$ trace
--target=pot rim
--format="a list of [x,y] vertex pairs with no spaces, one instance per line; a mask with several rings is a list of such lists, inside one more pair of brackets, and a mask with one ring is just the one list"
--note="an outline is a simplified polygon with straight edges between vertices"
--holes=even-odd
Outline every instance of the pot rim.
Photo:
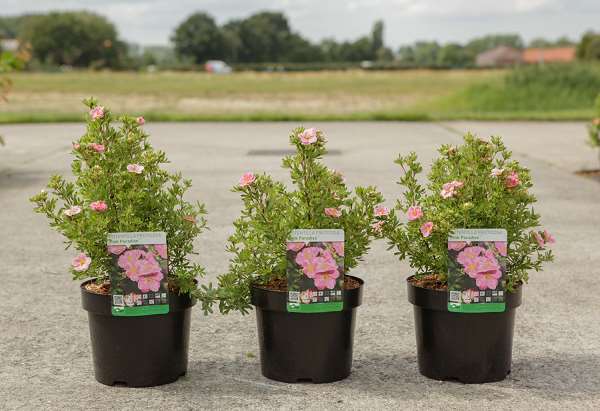
[[[412,275],[406,278],[407,288],[407,295],[409,302],[416,306],[426,309],[449,312],[447,307],[448,299],[448,290],[438,290],[415,286],[410,280],[416,276]],[[509,310],[514,309],[520,306],[522,302],[522,292],[523,286],[522,284],[513,292],[506,292],[506,308],[505,312]],[[479,315],[502,314],[504,313],[471,313],[468,315]],[[464,313],[451,313],[454,314],[461,315]]]
[[[86,289],[85,285],[97,279],[88,279],[80,284],[82,304],[83,309],[91,313],[109,316],[121,319],[146,318],[152,317],[154,316],[124,317],[112,316],[111,303],[111,294],[100,294],[94,293]],[[169,313],[183,311],[190,308],[196,304],[197,300],[188,294],[179,294],[168,291],[169,297]]]
[[[258,308],[269,311],[285,312],[291,315],[304,315],[327,314],[335,314],[339,312],[312,313],[296,313],[287,311],[287,291],[274,290],[270,290],[260,287],[256,284],[251,284],[251,304]],[[364,285],[364,280],[355,276],[345,275],[359,282],[359,287],[348,290],[344,290],[343,297],[343,311],[353,309],[361,305]]]

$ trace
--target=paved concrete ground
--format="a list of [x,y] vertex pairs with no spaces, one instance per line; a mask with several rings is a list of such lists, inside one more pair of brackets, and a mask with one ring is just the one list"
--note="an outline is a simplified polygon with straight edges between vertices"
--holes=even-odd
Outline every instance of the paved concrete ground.
[[[73,253],[63,250],[60,236],[49,230],[43,217],[33,214],[27,198],[41,189],[51,173],[69,173],[69,143],[83,132],[81,125],[36,125],[0,127],[8,145],[0,150],[0,224],[2,228],[0,302],[0,409],[135,409],[150,407],[157,409],[319,408],[376,409],[598,409],[600,405],[600,211],[600,183],[573,175],[576,169],[595,166],[595,153],[584,145],[585,127],[579,123],[327,123],[318,125],[329,135],[331,149],[341,149],[341,155],[326,158],[328,165],[343,171],[349,184],[376,184],[391,204],[399,193],[396,183],[398,169],[392,162],[397,153],[415,149],[427,165],[439,143],[458,143],[462,130],[503,135],[519,159],[532,169],[544,225],[557,236],[556,261],[542,273],[532,275],[517,316],[512,373],[504,382],[472,386],[433,381],[418,375],[412,309],[406,298],[405,278],[411,273],[407,265],[396,260],[383,243],[376,244],[364,263],[353,272],[366,280],[364,305],[359,309],[353,373],[346,381],[324,385],[290,385],[267,380],[260,375],[254,314],[204,317],[199,309],[193,311],[189,374],[174,384],[148,389],[109,388],[94,382],[86,314],[80,307],[78,284],[71,281],[66,269]],[[240,206],[239,198],[228,190],[245,170],[266,171],[284,179],[279,156],[248,156],[249,149],[286,149],[289,130],[293,123],[203,124],[148,124],[155,145],[167,151],[173,166],[195,181],[189,199],[200,199],[208,205],[210,230],[197,241],[198,257],[212,276],[228,268],[224,244]]]

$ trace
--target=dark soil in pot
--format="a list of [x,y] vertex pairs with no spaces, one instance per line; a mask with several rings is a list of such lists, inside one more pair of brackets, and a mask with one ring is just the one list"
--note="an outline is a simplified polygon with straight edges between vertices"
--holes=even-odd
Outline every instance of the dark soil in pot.
[[96,380],[107,385],[123,385],[131,387],[144,387],[160,385],[174,382],[187,371],[191,308],[196,303],[188,296],[170,292],[169,296],[170,306],[168,314],[133,317],[117,317],[111,315],[111,294],[100,294],[89,291],[86,287],[91,281],[81,284],[82,305],[88,314],[94,366]]
[[301,382],[323,383],[341,380],[347,377],[351,372],[356,308],[362,303],[363,281],[356,277],[346,276],[344,296],[344,310],[337,312],[315,313],[291,313],[286,311],[287,291],[277,290],[272,286],[253,286],[251,292],[252,303],[256,308],[262,374],[266,377],[274,380],[292,383]]
[[480,383],[502,381],[511,371],[512,347],[516,309],[521,304],[522,286],[513,293],[507,293],[506,311],[499,313],[459,313],[449,312],[447,308],[448,292],[433,284],[427,284],[428,288],[415,285],[413,277],[408,277],[407,284],[409,301],[413,304],[419,369],[422,375],[437,380],[453,380],[465,383]]

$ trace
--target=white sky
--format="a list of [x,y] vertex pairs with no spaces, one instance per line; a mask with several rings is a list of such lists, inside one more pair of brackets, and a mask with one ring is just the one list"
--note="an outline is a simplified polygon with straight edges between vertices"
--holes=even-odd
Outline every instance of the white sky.
[[208,11],[220,24],[232,18],[241,18],[262,10],[283,11],[287,15],[293,30],[312,40],[318,41],[325,37],[333,37],[339,40],[354,39],[369,32],[373,22],[377,19],[383,19],[386,25],[386,44],[394,48],[419,40],[455,41],[462,42],[474,37],[491,33],[519,33],[526,40],[538,37],[554,39],[565,35],[573,39],[579,39],[582,33],[591,29],[600,30],[600,0],[195,0],[131,0],[127,1],[107,0],[95,1],[73,0],[0,0],[0,15],[12,15],[30,12],[42,12],[52,10],[91,10],[106,16],[115,23],[123,39],[145,45],[156,44],[168,44],[173,29],[190,14],[196,11]]

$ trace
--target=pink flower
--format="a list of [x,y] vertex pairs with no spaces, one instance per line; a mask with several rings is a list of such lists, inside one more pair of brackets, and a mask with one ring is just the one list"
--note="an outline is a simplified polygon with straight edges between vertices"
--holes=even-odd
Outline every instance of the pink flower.
[[456,190],[464,186],[464,183],[460,181],[454,180],[443,185],[440,194],[445,199],[453,197],[456,194]]
[[344,256],[344,242],[334,242],[333,241],[332,246],[335,252],[338,256]]
[[107,210],[108,206],[107,205],[104,201],[100,200],[93,202],[90,204],[90,208],[95,211],[99,212],[103,212]]
[[72,147],[73,147],[74,150],[79,150],[80,148],[80,144],[78,143],[73,143]]
[[389,215],[390,211],[390,209],[389,208],[382,205],[378,205],[374,207],[374,215],[378,217],[383,217]]
[[545,242],[541,235],[537,232],[534,232],[532,233],[535,240],[539,246],[540,248],[544,248],[545,244]]
[[493,168],[490,174],[493,177],[499,177],[504,171],[504,169],[498,168]]
[[63,212],[66,216],[71,217],[81,213],[82,209],[80,206],[74,205],[69,208],[64,210]]
[[503,241],[501,242],[494,242],[495,247],[498,251],[498,253],[502,256],[507,256],[507,243]]
[[140,258],[145,257],[145,252],[141,250],[137,249],[131,249],[120,255],[117,262],[118,266],[126,270],[128,270],[131,266],[135,265]]
[[[153,274],[161,271],[159,264],[151,253],[146,253],[140,254],[145,258],[136,259],[130,264],[126,267],[126,273],[127,277],[134,281],[138,281],[140,277]],[[119,257],[120,261],[123,256]]]
[[321,254],[321,249],[317,247],[306,247],[301,251],[297,254],[295,260],[298,265],[304,266]]
[[477,287],[481,290],[492,289],[496,289],[498,285],[499,279],[501,278],[502,274],[500,270],[495,270],[497,271],[493,271],[482,273],[476,277],[476,283]]
[[145,120],[144,117],[140,116],[141,117],[137,117],[136,120],[137,124],[140,125],[140,126],[145,124]]
[[433,222],[429,221],[421,225],[420,230],[421,233],[425,238],[429,237],[432,231],[434,226]]
[[420,219],[423,215],[422,208],[419,206],[410,206],[407,211],[407,216],[409,221],[412,221]]
[[307,304],[312,302],[312,297],[313,299],[314,294],[313,290],[309,289],[300,293],[300,299],[302,303]]
[[290,250],[296,252],[300,251],[306,244],[303,242],[291,242],[287,243],[287,250]]
[[337,208],[325,208],[324,211],[325,214],[330,217],[339,218],[342,214],[342,212]]
[[167,259],[167,245],[165,244],[156,244],[155,243],[154,248],[156,252],[162,259]]
[[127,171],[131,173],[140,174],[141,174],[145,167],[139,164],[130,164],[128,165],[127,166]]
[[320,290],[326,289],[334,289],[336,284],[336,280],[340,274],[338,270],[335,270],[326,272],[322,272],[315,276],[314,281],[315,287]]
[[112,254],[119,255],[123,253],[127,248],[125,245],[110,245],[106,248],[108,248],[108,252]]
[[507,188],[513,188],[519,185],[521,182],[519,178],[517,173],[513,171],[511,171],[505,180],[505,184]]
[[485,250],[484,248],[477,246],[466,247],[462,252],[460,252],[457,257],[457,261],[464,266],[481,255]]
[[245,172],[242,176],[239,181],[239,185],[240,187],[244,187],[248,186],[253,183],[256,179],[256,177],[253,173],[249,172]]
[[463,249],[466,245],[466,242],[462,241],[449,241],[448,244],[448,250],[452,250],[459,251]]
[[543,231],[543,236],[546,243],[551,244],[555,243],[555,238],[546,230]]
[[92,143],[88,146],[91,148],[95,151],[99,153],[103,153],[105,150],[105,146],[101,144],[96,143]]
[[78,272],[82,272],[87,270],[92,262],[91,258],[84,253],[81,253],[75,257],[72,261],[71,264],[74,270]]
[[91,116],[92,120],[95,120],[103,117],[104,115],[104,110],[103,106],[96,106],[91,109],[90,108],[89,115]]
[[163,278],[163,274],[160,270],[147,275],[140,276],[137,280],[137,284],[140,291],[144,293],[150,291],[157,292],[160,288],[160,283]]
[[310,129],[306,129],[299,134],[299,138],[302,144],[305,145],[309,145],[314,143],[318,141],[317,133],[317,129],[315,128],[308,128]]
[[380,234],[382,233],[383,225],[384,225],[384,221],[378,221],[372,224],[371,223],[371,227],[375,233]]

